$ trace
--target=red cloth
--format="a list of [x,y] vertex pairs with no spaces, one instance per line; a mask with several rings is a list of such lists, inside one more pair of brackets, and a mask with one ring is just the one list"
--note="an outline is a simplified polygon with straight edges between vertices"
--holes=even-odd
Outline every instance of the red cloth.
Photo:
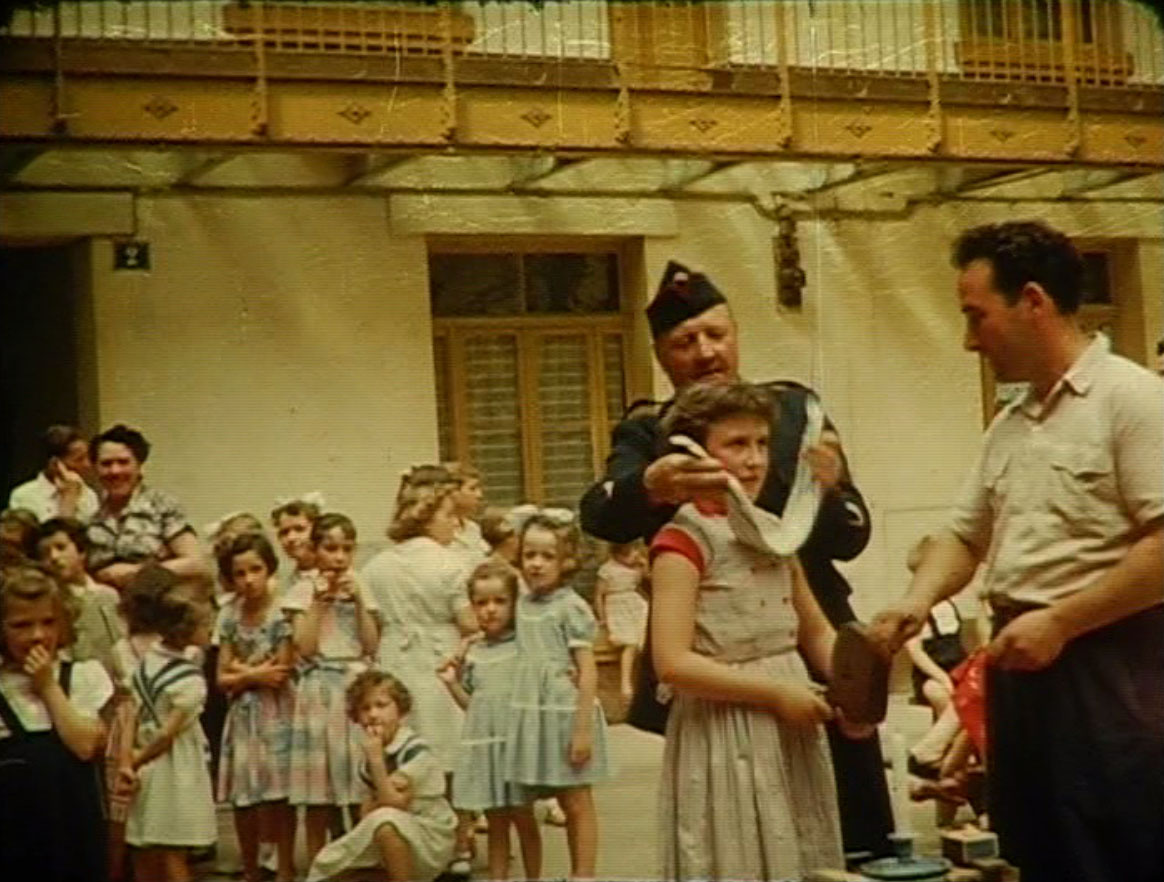
[[960,721],[972,740],[980,757],[986,757],[986,670],[988,659],[985,647],[975,651],[965,660],[949,673],[954,684],[953,702]]
[[702,552],[695,540],[684,530],[668,525],[662,528],[655,536],[651,543],[650,550],[650,557],[652,561],[662,552],[676,552],[691,561],[701,575],[705,570],[705,563]]

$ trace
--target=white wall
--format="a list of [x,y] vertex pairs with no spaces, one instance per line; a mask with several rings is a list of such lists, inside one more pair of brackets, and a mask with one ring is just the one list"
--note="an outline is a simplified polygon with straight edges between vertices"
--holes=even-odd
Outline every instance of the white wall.
[[108,241],[93,241],[93,296],[98,342],[99,419],[103,427],[120,420],[141,428],[156,448],[146,469],[149,481],[178,495],[198,526],[232,510],[251,510],[265,517],[275,498],[320,488],[333,508],[351,514],[367,540],[381,539],[400,472],[411,463],[433,459],[437,448],[425,247],[421,237],[390,237],[385,201],[377,198],[204,198],[140,199],[138,236],[152,244],[152,270],[148,273],[112,272]]
[[[772,223],[746,204],[693,201],[442,197],[139,197],[136,235],[151,242],[153,267],[149,273],[112,272],[109,241],[93,240],[91,259],[100,424],[124,421],[140,427],[156,445],[147,476],[183,499],[197,526],[236,508],[266,514],[277,495],[323,489],[334,507],[352,514],[369,545],[380,543],[401,469],[437,455],[424,235],[439,232],[626,236],[643,243],[643,289],[628,292],[637,311],[654,289],[668,259],[678,259],[708,274],[729,298],[740,326],[743,375],[753,379],[797,378],[817,388],[841,433],[855,476],[873,511],[874,534],[866,553],[846,568],[858,592],[857,608],[867,614],[902,589],[908,545],[941,523],[978,446],[981,423],[979,361],[961,349],[962,331],[947,254],[953,238],[966,226],[1006,217],[1040,217],[1076,236],[1136,238],[1146,337],[1154,342],[1162,328],[1159,280],[1164,274],[1164,225],[1158,205],[1028,205],[1020,212],[999,204],[922,206],[909,219],[800,222],[800,248],[808,279],[803,310],[791,312],[776,305]],[[651,376],[657,398],[671,394],[656,365]]]

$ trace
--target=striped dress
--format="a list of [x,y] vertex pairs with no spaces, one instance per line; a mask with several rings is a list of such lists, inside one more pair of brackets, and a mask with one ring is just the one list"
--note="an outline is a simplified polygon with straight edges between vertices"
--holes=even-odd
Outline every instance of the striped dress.
[[[321,619],[317,654],[300,659],[292,720],[288,796],[291,803],[297,805],[342,805],[359,803],[363,792],[358,773],[362,748],[360,728],[347,717],[345,690],[353,678],[369,666],[358,639],[356,604],[348,599],[327,604]],[[320,575],[312,570],[282,598],[282,608],[293,617],[310,610]],[[356,579],[366,608],[378,615],[378,607],[365,586]]]
[[[787,724],[770,712],[756,707],[700,698],[676,691],[667,726],[659,800],[659,838],[663,879],[769,880],[804,877],[813,870],[844,866],[839,817],[828,743],[823,726],[799,727]],[[797,650],[799,623],[792,600],[792,571],[787,559],[762,553],[736,541],[725,517],[702,515],[689,503],[653,539],[652,555],[662,550],[683,552],[702,572],[695,615],[694,651],[728,665],[777,680],[809,684],[810,678]]]

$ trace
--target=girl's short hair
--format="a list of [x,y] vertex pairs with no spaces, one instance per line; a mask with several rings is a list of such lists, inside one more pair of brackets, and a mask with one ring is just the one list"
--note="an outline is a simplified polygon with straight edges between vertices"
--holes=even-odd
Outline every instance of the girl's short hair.
[[612,558],[618,555],[624,554],[631,551],[643,549],[644,545],[642,540],[637,539],[628,542],[616,543],[610,543],[608,547],[609,554]]
[[353,521],[346,515],[336,512],[328,512],[322,514],[313,522],[310,537],[313,545],[317,547],[326,534],[335,529],[340,529],[345,537],[352,542],[357,541],[357,531]]
[[686,435],[702,445],[706,442],[709,428],[715,422],[731,417],[743,415],[752,416],[767,422],[773,422],[777,418],[776,403],[769,391],[757,385],[745,382],[727,384],[715,383],[701,383],[687,387],[676,398],[672,406],[662,420],[662,430],[665,437],[674,434]]
[[249,533],[262,533],[264,524],[255,516],[246,512],[238,512],[225,517],[215,525],[212,531],[208,530],[214,556],[217,558],[221,549],[225,547],[238,535]]
[[470,464],[458,461],[449,461],[441,464],[453,481],[455,481],[458,487],[462,486],[472,480],[480,481],[482,478],[482,474],[480,470]]
[[516,531],[513,523],[508,517],[508,513],[503,509],[491,506],[485,509],[478,521],[483,540],[494,550],[505,541],[515,535]]
[[219,573],[224,583],[230,584],[232,580],[233,561],[236,556],[251,551],[257,553],[266,566],[270,576],[278,570],[278,558],[270,541],[260,532],[248,532],[233,537],[215,552]]
[[316,502],[300,499],[283,502],[277,503],[270,513],[272,525],[277,527],[279,519],[284,516],[296,517],[300,516],[305,517],[308,521],[313,522],[321,515],[321,508]]
[[159,610],[163,598],[180,584],[179,577],[170,570],[156,563],[151,563],[141,568],[132,579],[122,595],[119,608],[127,623],[130,633],[151,633],[159,631]]
[[[3,569],[0,573],[0,626],[7,617],[13,600],[34,602],[46,597],[51,599],[59,620],[58,648],[70,647],[75,641],[75,623],[79,610],[71,592],[66,589],[44,569],[32,564],[21,564]],[[0,628],[0,657],[7,657],[8,653],[1,626]]]
[[426,528],[445,499],[449,497],[456,486],[450,483],[442,484],[424,484],[408,486],[402,485],[391,523],[388,528],[387,535],[393,542],[402,542],[425,534]]
[[96,462],[100,447],[104,443],[116,443],[127,447],[131,452],[139,465],[146,462],[150,453],[151,445],[140,431],[122,424],[117,424],[92,438],[89,445],[91,459]]
[[[540,510],[528,518],[521,526],[518,535],[518,548],[519,562],[523,553],[525,538],[531,528],[539,528],[555,534],[560,559],[563,563],[563,575],[569,575],[578,568],[580,537],[576,519],[566,520],[544,510]],[[548,511],[568,511],[554,509]]]
[[512,601],[516,604],[519,594],[519,574],[514,568],[505,563],[494,560],[487,560],[478,565],[472,572],[467,580],[466,587],[468,598],[472,601],[474,597],[474,587],[478,582],[488,579],[499,579],[506,588]]
[[193,598],[179,591],[172,590],[159,597],[156,609],[155,629],[164,640],[173,644],[186,645],[199,626],[205,622],[208,611],[205,607],[195,602]]
[[39,528],[39,522],[35,513],[30,510],[22,508],[9,508],[0,512],[0,527],[12,529],[19,534],[15,542],[9,543],[25,557],[31,559],[36,557],[36,544]]
[[78,520],[74,518],[60,517],[53,517],[40,524],[37,531],[35,542],[39,551],[39,545],[42,541],[59,533],[64,533],[82,555],[86,554],[89,548],[89,542],[85,526]]
[[349,718],[354,722],[358,722],[359,706],[370,692],[382,688],[387,690],[402,717],[408,714],[412,707],[412,696],[407,687],[396,677],[386,672],[374,669],[361,672],[346,689],[346,707]]

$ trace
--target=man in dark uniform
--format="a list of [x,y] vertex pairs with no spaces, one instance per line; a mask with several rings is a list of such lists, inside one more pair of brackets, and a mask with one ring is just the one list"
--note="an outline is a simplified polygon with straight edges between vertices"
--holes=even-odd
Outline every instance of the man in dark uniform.
[[[611,543],[651,538],[674,514],[678,506],[702,494],[720,492],[727,487],[727,474],[716,460],[695,458],[685,453],[666,453],[659,420],[670,402],[648,408],[637,402],[614,430],[604,477],[589,489],[580,502],[582,527],[589,533]],[[732,382],[738,380],[738,348],[735,323],[726,300],[708,278],[672,261],[647,312],[657,358],[677,392],[696,382]],[[823,441],[805,451],[814,473],[826,489],[811,534],[798,555],[817,601],[834,628],[855,618],[848,599],[851,589],[832,561],[852,559],[864,549],[870,534],[868,509],[850,477],[835,429],[826,419]],[[869,852],[879,857],[889,851],[888,837],[893,823],[878,737],[850,741],[831,723],[827,729],[832,750],[846,853]],[[756,503],[777,515],[783,512],[797,467],[805,423],[808,388],[792,382],[766,383],[778,400],[771,438],[769,475]]]

